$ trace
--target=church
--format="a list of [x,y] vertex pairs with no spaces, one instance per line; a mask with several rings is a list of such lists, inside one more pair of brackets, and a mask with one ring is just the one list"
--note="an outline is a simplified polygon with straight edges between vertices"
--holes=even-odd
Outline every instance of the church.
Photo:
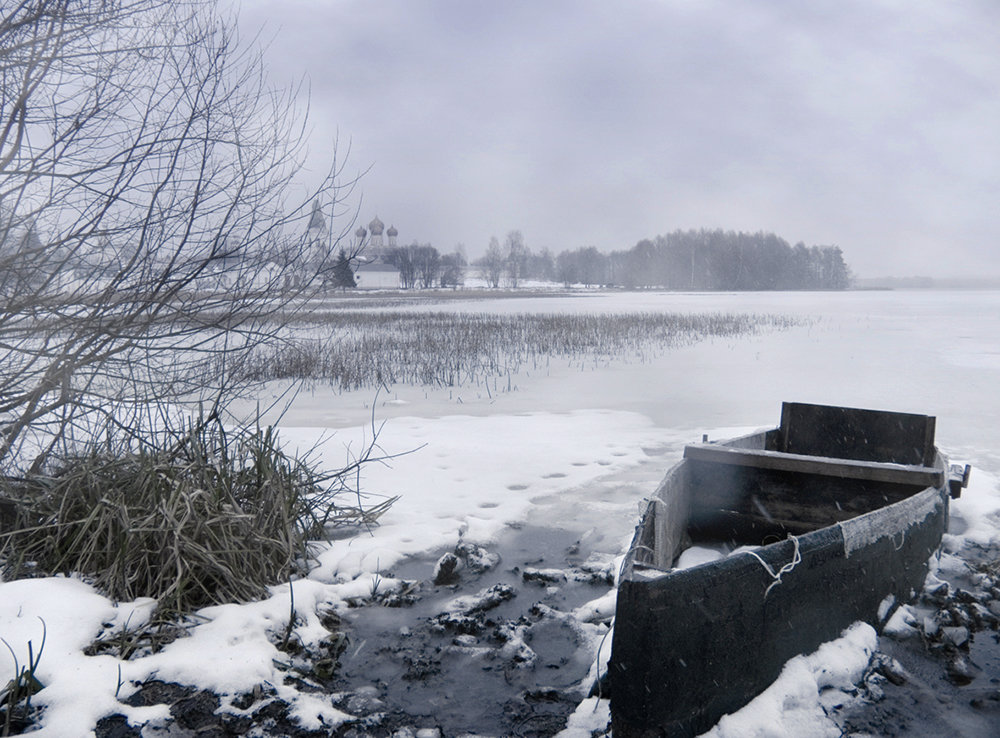
[[368,225],[367,229],[362,225],[354,233],[355,240],[351,252],[357,254],[355,278],[359,289],[399,289],[401,285],[399,269],[390,263],[390,254],[397,246],[398,231],[392,225],[386,230],[382,221],[376,216]]
[[[392,225],[386,230],[382,221],[376,216],[366,227],[361,226],[355,231],[353,240],[349,247],[344,249],[350,259],[357,288],[364,289],[399,289],[401,285],[399,269],[391,263],[390,255],[396,247],[397,230]],[[308,274],[313,275],[330,270],[337,260],[340,249],[335,242],[331,247],[328,226],[320,204],[316,200],[306,231],[306,246],[296,269],[285,276],[286,286],[296,286]]]

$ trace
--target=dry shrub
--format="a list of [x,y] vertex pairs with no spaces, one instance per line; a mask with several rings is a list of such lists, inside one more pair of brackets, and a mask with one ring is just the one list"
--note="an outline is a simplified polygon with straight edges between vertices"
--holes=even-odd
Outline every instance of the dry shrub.
[[[373,445],[349,467],[324,478],[305,460],[284,453],[270,428],[231,433],[218,424],[201,422],[170,448],[121,453],[98,447],[64,460],[52,474],[7,481],[3,493],[18,511],[13,529],[0,533],[0,552],[7,577],[80,573],[110,597],[128,601],[144,595],[158,599],[160,619],[214,604],[249,601],[265,595],[267,586],[284,581],[306,565],[309,541],[325,535],[331,526],[374,522],[394,500],[366,508],[353,485],[357,468],[368,460]],[[357,496],[340,505],[348,490]]]

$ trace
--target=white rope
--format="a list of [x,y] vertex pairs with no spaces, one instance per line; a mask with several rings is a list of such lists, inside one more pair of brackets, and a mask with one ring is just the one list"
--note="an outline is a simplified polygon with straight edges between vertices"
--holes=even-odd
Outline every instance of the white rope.
[[783,575],[792,571],[801,561],[801,557],[798,538],[792,534],[788,534],[788,539],[792,539],[794,547],[792,560],[783,566],[776,573],[756,552],[751,550],[745,552],[755,558],[764,568],[773,580],[765,591],[765,599],[774,587],[780,584]]
[[601,682],[601,676],[600,661],[601,653],[607,638],[613,633],[615,618],[612,616],[608,629],[601,639],[595,658],[595,664],[596,682],[598,702],[595,702],[593,712],[597,711],[599,705],[599,701],[603,698]]

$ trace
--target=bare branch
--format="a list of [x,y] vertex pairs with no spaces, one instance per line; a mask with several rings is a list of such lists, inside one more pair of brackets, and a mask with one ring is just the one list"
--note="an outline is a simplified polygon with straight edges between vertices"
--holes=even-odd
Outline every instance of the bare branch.
[[[279,317],[294,314],[324,283],[354,221],[347,203],[357,179],[344,178],[343,161],[333,156],[325,177],[310,192],[297,184],[305,156],[305,108],[297,103],[296,91],[269,87],[258,50],[239,43],[230,20],[218,14],[211,0],[20,0],[0,13],[0,302],[0,466],[28,462],[37,467],[78,430],[91,434],[96,425],[126,431],[139,407],[158,407],[159,422],[171,416],[171,403],[202,403],[216,407],[245,389],[240,358],[277,336]],[[330,223],[321,230],[307,228],[316,202]]]

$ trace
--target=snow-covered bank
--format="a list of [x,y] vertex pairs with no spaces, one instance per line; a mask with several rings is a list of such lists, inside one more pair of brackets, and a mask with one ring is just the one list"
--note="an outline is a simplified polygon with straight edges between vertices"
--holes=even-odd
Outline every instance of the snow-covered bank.
[[[365,491],[375,495],[401,496],[381,520],[375,534],[335,542],[319,556],[320,564],[312,576],[333,581],[380,569],[391,570],[401,557],[453,544],[460,538],[489,544],[507,523],[529,520],[536,525],[557,524],[557,518],[546,512],[561,496],[598,478],[650,459],[645,449],[662,449],[669,439],[645,417],[632,413],[601,410],[478,417],[450,416],[435,419],[399,418],[384,426],[377,442],[388,453],[401,455],[365,470]],[[303,448],[315,448],[316,430],[292,427],[282,433]],[[577,498],[572,502],[582,521],[588,502]],[[324,456],[322,461],[335,466],[338,458]],[[339,441],[358,428],[337,435]],[[623,520],[629,526],[630,509]],[[336,453],[333,443],[324,447]]]
[[[420,418],[398,419],[384,428],[378,442],[390,453],[403,454],[366,470],[363,488],[374,495],[401,495],[376,529],[325,545],[309,578],[273,588],[271,598],[257,603],[206,608],[188,637],[176,640],[157,653],[120,661],[112,655],[87,656],[83,652],[96,638],[112,642],[123,628],[134,627],[148,617],[150,602],[114,604],[77,579],[49,578],[0,583],[0,633],[23,664],[46,640],[36,675],[45,688],[32,701],[44,709],[39,736],[87,735],[101,716],[120,711],[135,725],[166,720],[165,707],[132,708],[118,703],[136,691],[136,685],[153,678],[195,686],[234,698],[266,683],[294,707],[304,726],[334,726],[347,717],[322,700],[284,685],[287,658],[276,646],[287,626],[291,605],[288,587],[294,588],[295,638],[309,649],[331,635],[320,623],[321,613],[347,607],[347,600],[369,597],[374,590],[389,591],[398,584],[387,574],[403,557],[454,546],[459,539],[489,543],[511,523],[527,520],[543,525],[557,525],[558,518],[573,510],[572,526],[602,527],[601,537],[618,528],[618,536],[606,542],[612,550],[622,546],[621,538],[630,528],[637,501],[628,496],[614,501],[601,494],[588,499],[571,491],[594,485],[596,479],[648,463],[669,439],[646,418],[632,413],[584,410],[568,414],[539,413],[517,416]],[[285,429],[285,441],[322,455],[321,463],[341,464],[347,441],[362,443],[369,428],[341,429],[333,439],[324,429]],[[0,661],[0,682],[14,677],[14,664]]]

